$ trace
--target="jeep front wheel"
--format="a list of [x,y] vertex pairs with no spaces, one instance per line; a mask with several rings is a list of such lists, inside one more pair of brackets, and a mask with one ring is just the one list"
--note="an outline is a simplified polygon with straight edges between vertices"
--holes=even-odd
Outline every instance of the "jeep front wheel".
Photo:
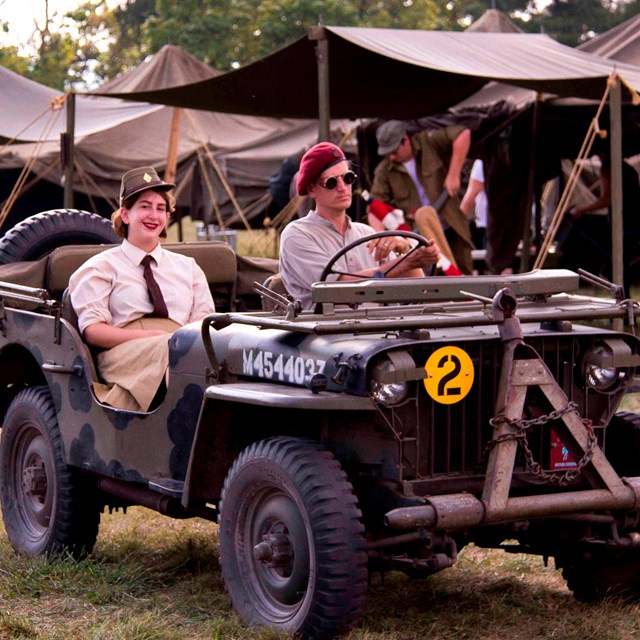
[[640,594],[640,549],[627,549],[622,551],[608,550],[603,550],[584,555],[577,552],[566,557],[556,558],[556,565],[562,567],[562,574],[576,599],[585,602],[597,602],[607,598],[622,598],[637,601]]
[[220,508],[219,529],[220,560],[225,584],[235,610],[244,621],[250,624],[274,627],[286,632],[316,639],[331,638],[352,628],[361,618],[367,584],[363,529],[352,487],[340,465],[331,454],[315,442],[293,438],[277,437],[249,445],[236,459],[225,480]]
[[31,556],[66,551],[77,557],[92,550],[97,537],[101,506],[97,500],[95,486],[89,479],[81,477],[78,471],[68,466],[64,460],[62,439],[59,430],[54,404],[47,387],[35,387],[20,391],[10,404],[2,429],[0,448],[0,471],[2,475],[2,489],[0,495],[4,523],[10,543],[17,552]]

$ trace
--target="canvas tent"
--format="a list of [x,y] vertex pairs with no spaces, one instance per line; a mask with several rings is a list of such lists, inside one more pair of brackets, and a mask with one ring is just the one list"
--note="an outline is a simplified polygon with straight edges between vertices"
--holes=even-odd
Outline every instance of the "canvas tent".
[[[258,203],[249,213],[259,214],[270,176],[277,170],[283,159],[317,140],[317,120],[286,120],[268,117],[186,110],[180,113],[180,129],[177,141],[177,176],[179,203],[217,221],[217,211],[212,211],[214,201],[225,223],[234,212],[234,200],[242,209]],[[174,113],[172,108],[91,95],[77,95],[74,159],[74,191],[92,197],[88,207],[97,211],[104,202],[102,213],[107,213],[115,208],[120,176],[131,166],[149,164],[161,171],[165,169]],[[99,91],[107,97],[113,90],[126,97],[127,92],[163,88],[215,77],[219,73],[177,47],[167,45],[145,63],[102,86]],[[66,129],[64,103],[57,113],[57,126],[42,144],[14,144],[4,148],[0,155],[0,169],[19,169],[31,161],[33,173],[59,185],[63,175],[60,157],[59,135]],[[7,72],[14,82],[3,95],[16,95],[33,109],[48,112],[51,99],[58,99],[62,94]],[[37,140],[47,122],[35,120],[33,124],[31,137],[22,137],[27,140]],[[25,211],[18,206],[13,222],[35,211]],[[9,138],[15,131],[0,126],[0,134]],[[349,123],[333,122],[339,134]],[[96,116],[89,119],[86,105],[93,106]],[[59,200],[55,206],[51,201],[36,210],[61,205]],[[27,123],[33,114],[23,109]],[[28,95],[25,86],[34,93]]]
[[580,50],[625,63],[640,66],[640,15],[636,15],[604,33],[594,37],[579,46]]
[[[39,84],[0,66],[0,111],[3,115],[0,119],[0,142],[5,143],[10,141],[25,142],[59,142],[60,134],[66,131],[64,93]],[[159,111],[162,107],[156,104],[137,104],[126,101],[82,96],[78,96],[77,105],[78,124],[76,134],[81,137],[104,131],[124,122],[133,120],[147,114]]]
[[[317,122],[313,120],[289,120],[267,117],[189,110],[178,112],[177,157],[178,164],[177,181],[182,203],[189,206],[192,217],[223,223],[233,220],[238,221],[238,208],[244,212],[249,207],[249,218],[263,210],[266,204],[265,195],[269,178],[285,158],[313,143],[317,135]],[[148,90],[159,90],[213,78],[221,75],[177,46],[167,45],[145,63],[100,87],[96,93],[103,95],[117,94],[121,96]],[[173,109],[165,108],[151,121],[135,123],[135,130],[123,131],[126,140],[134,135],[136,142],[134,160],[165,169],[172,127],[176,113]],[[82,142],[78,146],[85,163],[90,158],[104,166],[110,162],[119,180],[124,162],[131,161],[131,149],[119,149],[116,142],[97,137]],[[339,129],[343,123],[333,123]]]
[[[310,30],[309,35],[246,67],[197,83],[156,91],[142,91],[120,96],[132,99],[198,109],[270,116],[308,118],[320,116],[322,137],[327,137],[329,117],[356,118],[362,117],[411,119],[445,111],[473,94],[489,82],[496,81],[539,93],[598,100],[603,96],[610,76],[615,69],[633,89],[640,89],[640,68],[606,59],[562,45],[544,34],[421,31],[364,28],[318,27]],[[508,219],[509,243],[503,242],[496,257],[509,265],[522,229],[523,196],[529,188],[528,165],[533,153],[531,135],[533,114],[505,128],[486,153],[499,160],[503,169],[515,163],[519,172],[509,193],[505,193],[500,204]],[[580,142],[568,137],[551,141],[575,147]],[[523,142],[518,149],[509,143],[514,140]],[[590,112],[580,117],[588,124]],[[493,264],[496,270],[504,265]]]
[[[310,37],[303,37],[273,54],[244,67],[198,83],[165,89],[109,94],[117,97],[196,109],[288,118],[317,118],[326,94],[326,111],[333,117],[344,118],[376,117],[389,118],[413,118],[443,111],[467,97],[491,80],[560,95],[599,99],[615,65],[596,56],[567,47],[542,34],[422,31],[341,27],[324,27],[311,30]],[[616,67],[632,86],[640,88],[640,69],[619,63]],[[321,42],[327,50],[327,56],[316,56],[316,48]]]
[[473,32],[508,33],[522,33],[522,30],[515,24],[502,12],[496,9],[492,8],[485,11],[480,18],[472,23],[466,30],[466,33]]
[[[518,204],[516,208],[518,215],[507,219],[501,214],[502,202],[493,203],[491,208],[498,212],[496,223],[490,231],[490,259],[498,260],[497,269],[507,264],[516,249],[516,238],[521,237],[526,217],[523,212],[529,203],[517,194],[525,194],[529,178],[527,166],[532,153],[532,131],[534,118],[537,138],[535,177],[539,198],[543,182],[562,174],[560,164],[563,158],[576,158],[590,122],[597,110],[598,102],[576,98],[559,97],[551,93],[526,89],[498,82],[490,82],[477,92],[453,107],[450,112],[459,118],[477,118],[479,114],[493,114],[489,120],[496,121],[496,113],[501,113],[502,120],[520,118],[508,131],[511,152],[509,158],[513,171],[494,186],[494,192],[509,193]],[[640,16],[636,16],[579,46],[579,50],[606,58],[623,71],[624,78],[631,77],[628,68],[640,70]],[[624,132],[621,153],[625,158],[640,153],[640,108],[626,102],[622,114],[622,128]],[[600,122],[605,130],[609,130],[609,110],[605,107]],[[495,144],[479,151],[491,160]],[[538,225],[543,214],[538,206]]]
[[[0,216],[4,229],[31,213],[62,205],[60,154],[60,137],[67,132],[67,95],[27,79],[4,68],[0,67],[0,169],[0,191],[1,197]],[[76,102],[77,125],[76,132],[79,138],[94,135],[156,113],[163,109],[161,105],[139,104],[118,100],[85,96],[78,96]],[[51,182],[37,181],[47,177]]]

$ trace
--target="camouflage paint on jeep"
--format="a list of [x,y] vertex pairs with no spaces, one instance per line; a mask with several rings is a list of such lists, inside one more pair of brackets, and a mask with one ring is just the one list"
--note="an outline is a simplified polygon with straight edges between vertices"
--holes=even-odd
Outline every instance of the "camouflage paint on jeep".
[[181,328],[172,335],[169,345],[170,353],[170,359],[169,364],[170,368],[177,368],[181,358],[185,356],[191,349],[196,341],[200,339],[200,335],[201,327],[200,323],[195,323]]
[[93,428],[89,423],[85,423],[81,428],[79,436],[73,440],[70,449],[69,456],[70,463],[81,468],[86,468],[94,470],[99,473],[106,474],[108,469],[107,463],[101,459],[95,448],[95,434]]
[[[70,405],[74,410],[88,413],[92,405],[92,396],[89,390],[89,386],[85,376],[72,375],[69,379],[69,383],[68,388]],[[72,367],[84,367],[84,359],[77,355],[72,362]]]
[[108,465],[107,471],[107,475],[113,478],[126,481],[140,483],[145,483],[146,478],[134,469],[126,469],[119,460],[111,460]]
[[117,431],[122,431],[127,429],[132,421],[139,420],[144,420],[146,416],[136,413],[116,408],[106,407],[105,405],[105,415]]
[[183,395],[174,408],[169,414],[167,424],[170,438],[175,445],[170,455],[170,461],[171,477],[175,479],[184,480],[189,459],[199,413],[201,408],[204,392],[201,386],[194,384],[190,384],[185,387]]
[[[282,298],[273,312],[210,314],[203,335],[198,322],[179,329],[170,340],[170,381],[164,399],[152,413],[136,414],[98,405],[91,392],[91,365],[77,330],[44,303],[37,313],[10,306],[11,293],[0,287],[7,312],[0,341],[0,387],[9,399],[16,388],[48,384],[54,398],[62,447],[57,447],[59,476],[34,467],[28,447],[15,455],[9,445],[1,449],[3,462],[14,461],[17,473],[5,473],[2,505],[5,521],[17,494],[27,503],[35,492],[66,483],[69,520],[41,525],[40,512],[22,525],[25,540],[35,529],[58,537],[62,546],[94,544],[98,525],[78,540],[75,527],[103,505],[142,504],[172,517],[219,518],[220,560],[226,587],[238,614],[247,622],[279,627],[285,634],[330,637],[356,626],[363,608],[367,571],[403,570],[413,577],[427,576],[454,565],[459,549],[471,543],[555,558],[572,590],[584,599],[640,593],[640,416],[614,412],[640,370],[640,338],[591,323],[602,318],[635,331],[640,308],[633,300],[580,296],[578,275],[556,270],[512,276],[465,276],[316,284],[312,290],[321,312],[298,312],[296,304]],[[56,428],[44,390],[28,390],[15,398],[2,434],[34,431],[20,417],[21,401],[44,413],[51,430]],[[101,488],[100,501],[88,498],[81,488]],[[331,558],[331,562],[304,562],[311,558]]]

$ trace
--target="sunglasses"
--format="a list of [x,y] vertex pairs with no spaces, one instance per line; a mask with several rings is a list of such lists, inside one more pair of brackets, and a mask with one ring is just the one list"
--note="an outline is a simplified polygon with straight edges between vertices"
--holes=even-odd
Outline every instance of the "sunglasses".
[[338,176],[334,176],[324,179],[324,182],[322,179],[318,180],[318,184],[328,190],[334,190],[338,185],[338,180],[341,179],[345,185],[352,185],[355,181],[358,175],[352,171],[348,171],[342,175]]

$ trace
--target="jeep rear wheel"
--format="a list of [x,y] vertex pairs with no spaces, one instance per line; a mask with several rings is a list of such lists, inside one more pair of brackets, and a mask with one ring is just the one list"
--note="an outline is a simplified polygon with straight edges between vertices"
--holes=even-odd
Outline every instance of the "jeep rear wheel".
[[607,598],[613,598],[618,597],[633,600],[637,600],[640,593],[640,549],[629,549],[623,552],[605,551],[594,553],[588,557],[577,556],[562,560],[557,559],[556,564],[562,567],[562,574],[567,582],[567,586],[578,600],[585,602],[597,602]]
[[118,244],[122,241],[116,234],[110,221],[94,213],[72,209],[56,209],[32,215],[11,228],[0,240],[0,265],[21,261],[37,260],[58,247],[71,244]]
[[314,639],[331,638],[353,627],[361,617],[367,583],[363,528],[351,485],[336,459],[317,443],[300,439],[279,437],[255,443],[242,452],[232,466],[225,481],[220,508],[219,531],[220,560],[226,587],[235,610],[246,623],[272,627]]
[[97,537],[100,518],[100,507],[94,485],[76,470],[67,466],[63,454],[63,447],[55,410],[49,391],[46,387],[34,387],[20,392],[10,404],[3,426],[0,447],[0,470],[2,474],[2,489],[0,495],[4,523],[9,540],[14,549],[29,556],[66,551],[77,557],[92,550]]

